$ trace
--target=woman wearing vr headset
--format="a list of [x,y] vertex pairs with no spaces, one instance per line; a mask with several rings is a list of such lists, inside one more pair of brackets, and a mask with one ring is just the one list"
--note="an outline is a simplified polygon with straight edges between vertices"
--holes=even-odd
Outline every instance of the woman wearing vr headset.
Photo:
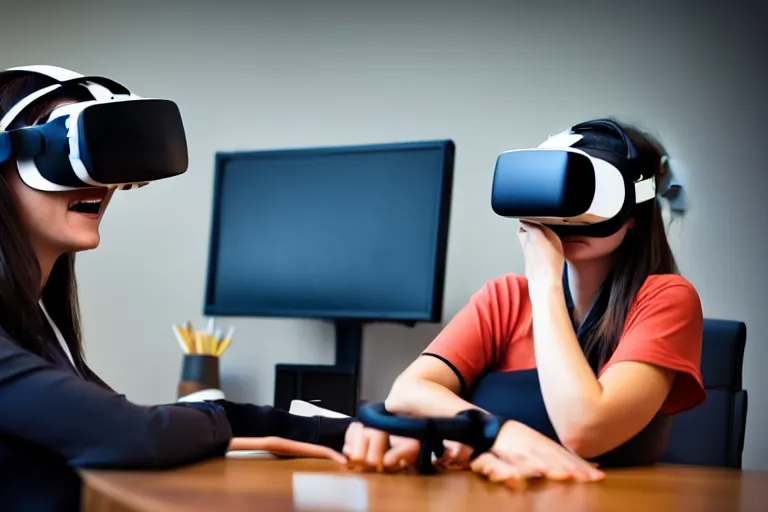
[[[77,510],[81,485],[74,468],[163,468],[224,454],[228,449],[262,449],[290,454],[345,460],[339,453],[350,420],[300,417],[273,408],[227,402],[189,403],[146,407],[133,404],[106,385],[87,365],[83,356],[73,255],[99,246],[99,224],[115,189],[108,187],[74,187],[58,190],[56,183],[77,182],[72,168],[81,164],[92,175],[97,174],[99,148],[89,146],[89,164],[72,163],[72,150],[56,142],[67,139],[67,127],[50,122],[53,113],[92,102],[96,93],[81,76],[60,68],[44,67],[0,72],[0,313],[0,501],[4,510]],[[174,129],[171,102],[141,103],[128,104],[130,113],[143,108],[146,115],[157,116],[156,123],[141,123],[138,130]],[[83,118],[84,126],[96,119],[119,115],[121,106],[106,99]],[[117,120],[121,134],[131,132],[131,115]],[[29,126],[46,128],[46,144],[40,144],[35,129],[24,131]],[[104,79],[101,83],[115,92],[125,92],[119,85]],[[39,154],[35,168],[24,155]],[[103,135],[109,131],[108,125],[94,127]],[[148,157],[158,163],[156,146]],[[182,170],[170,169],[168,176],[185,171],[186,160]],[[151,135],[167,141],[168,133]],[[130,138],[135,146],[142,135]],[[100,176],[107,181],[111,171]]]
[[[452,442],[443,460],[477,471],[495,480],[512,482],[534,476],[588,481],[603,478],[603,473],[585,465],[585,459],[604,467],[640,465],[656,463],[665,452],[672,415],[696,407],[706,397],[699,369],[704,318],[698,295],[691,283],[679,276],[663,223],[661,195],[669,195],[670,170],[663,145],[640,130],[606,119],[582,123],[530,151],[502,153],[497,162],[494,197],[496,213],[521,219],[518,235],[525,261],[525,276],[507,275],[488,281],[414,362],[396,380],[385,403],[388,413],[426,417],[452,416],[469,409],[479,409],[505,419],[492,450],[470,461],[468,448]],[[531,196],[512,204],[522,193],[520,180],[530,179],[531,160],[542,177],[548,170],[546,162],[577,161],[595,177],[594,194],[581,203],[590,208],[613,203],[620,212],[606,221],[573,229],[555,221],[546,225],[526,219],[518,205],[532,203]],[[376,467],[399,467],[402,461],[413,463],[418,447],[417,441],[394,437],[356,424],[350,430],[347,443],[356,447],[350,459]],[[552,166],[552,176],[562,177],[560,167]],[[540,178],[532,195],[541,191]]]

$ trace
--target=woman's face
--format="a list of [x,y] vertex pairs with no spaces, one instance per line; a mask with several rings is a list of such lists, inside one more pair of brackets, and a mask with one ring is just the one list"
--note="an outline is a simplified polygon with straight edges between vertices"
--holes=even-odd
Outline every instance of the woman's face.
[[32,244],[39,257],[55,257],[66,252],[77,252],[96,248],[100,242],[99,227],[103,215],[115,189],[97,188],[60,192],[44,192],[33,189],[24,183],[14,165],[5,175],[14,197],[15,206]]
[[561,237],[565,259],[571,262],[579,262],[602,259],[607,257],[614,253],[621,245],[625,238],[627,231],[633,227],[635,221],[631,220],[623,225],[617,232],[610,236],[604,238],[580,236],[571,236]]
[[[96,248],[100,243],[99,227],[101,220],[115,189],[97,188],[60,192],[42,192],[27,186],[23,181],[15,165],[11,163],[11,168],[4,174],[14,197],[16,209],[39,259],[54,260],[63,253],[84,251]],[[50,110],[75,102],[69,100],[63,100],[51,106]]]

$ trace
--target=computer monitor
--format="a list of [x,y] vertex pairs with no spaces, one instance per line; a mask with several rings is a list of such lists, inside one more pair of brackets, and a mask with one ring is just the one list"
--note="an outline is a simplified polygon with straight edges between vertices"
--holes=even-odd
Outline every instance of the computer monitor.
[[452,180],[453,144],[449,141],[288,150],[217,153],[213,213],[205,309],[207,315],[344,319],[405,322],[441,321],[443,285]]
[[337,323],[337,364],[358,365],[362,324],[369,322],[393,322],[410,324],[442,321],[445,265],[452,191],[455,146],[451,140],[334,147],[224,152],[216,154],[212,220],[204,312],[208,316],[282,317],[327,319]]

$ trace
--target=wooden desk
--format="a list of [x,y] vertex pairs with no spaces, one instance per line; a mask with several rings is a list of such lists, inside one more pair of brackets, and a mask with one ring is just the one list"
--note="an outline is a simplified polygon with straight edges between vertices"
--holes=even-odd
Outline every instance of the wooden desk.
[[663,467],[608,471],[605,482],[589,484],[545,482],[523,491],[514,491],[500,484],[492,484],[472,472],[447,472],[436,476],[365,474],[344,470],[331,461],[311,459],[295,460],[252,460],[220,459],[166,472],[86,471],[82,473],[84,483],[83,510],[104,512],[145,511],[211,511],[215,512],[313,510],[440,511],[441,512],[480,510],[597,512],[604,511],[702,511],[725,512],[767,510],[764,497],[768,486],[768,473],[755,473],[703,468]]

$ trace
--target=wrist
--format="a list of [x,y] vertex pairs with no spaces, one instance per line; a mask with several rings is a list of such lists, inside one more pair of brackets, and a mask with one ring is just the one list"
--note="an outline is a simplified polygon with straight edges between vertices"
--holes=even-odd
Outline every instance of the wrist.
[[545,301],[552,297],[564,296],[564,289],[562,280],[562,276],[550,276],[539,279],[529,280],[528,287],[529,296],[532,302],[536,302]]
[[472,422],[472,431],[467,439],[460,441],[464,444],[472,447],[473,451],[471,460],[483,453],[489,451],[495,442],[505,422],[503,418],[480,409],[472,408],[460,412],[455,416],[467,418]]

